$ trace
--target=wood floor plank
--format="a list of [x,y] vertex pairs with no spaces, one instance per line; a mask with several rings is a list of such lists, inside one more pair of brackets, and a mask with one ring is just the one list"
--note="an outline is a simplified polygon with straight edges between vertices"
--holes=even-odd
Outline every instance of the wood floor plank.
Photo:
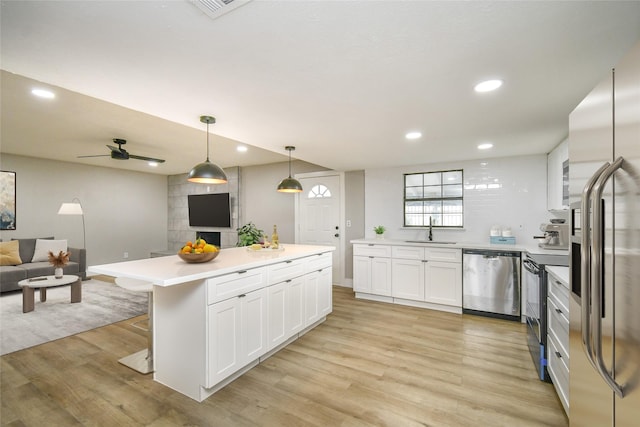
[[334,287],[334,311],[323,323],[269,358],[200,404],[154,381],[151,375],[142,375],[118,363],[117,359],[146,347],[146,334],[130,325],[139,317],[3,356],[0,360],[1,426],[186,426],[452,426],[486,425],[497,426],[567,426],[568,422],[552,385],[538,380],[526,345],[526,330],[523,324],[475,316],[455,314],[355,299],[351,289]]

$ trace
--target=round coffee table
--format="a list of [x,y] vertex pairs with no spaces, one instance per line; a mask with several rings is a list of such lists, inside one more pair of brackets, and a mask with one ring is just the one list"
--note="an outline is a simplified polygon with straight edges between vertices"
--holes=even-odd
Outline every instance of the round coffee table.
[[39,289],[41,303],[46,301],[46,288],[67,285],[71,284],[71,303],[76,303],[81,302],[82,295],[81,281],[77,275],[64,275],[60,278],[55,278],[55,276],[40,276],[23,280],[18,283],[22,288],[23,302],[23,313],[32,312],[35,306],[34,297],[34,290]]

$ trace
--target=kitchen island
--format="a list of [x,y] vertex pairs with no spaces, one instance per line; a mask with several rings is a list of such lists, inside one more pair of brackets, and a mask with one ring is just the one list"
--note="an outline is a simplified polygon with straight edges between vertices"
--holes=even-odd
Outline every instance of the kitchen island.
[[153,320],[154,380],[159,382],[198,401],[202,401],[257,364],[323,321],[332,310],[332,246],[293,245],[286,244],[277,250],[253,251],[245,247],[225,249],[211,262],[187,264],[176,255],[93,266],[88,269],[89,273],[144,280],[153,283]]

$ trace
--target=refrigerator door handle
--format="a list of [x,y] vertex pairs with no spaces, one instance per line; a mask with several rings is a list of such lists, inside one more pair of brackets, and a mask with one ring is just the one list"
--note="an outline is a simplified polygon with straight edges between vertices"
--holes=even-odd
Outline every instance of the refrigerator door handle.
[[623,163],[623,158],[620,157],[612,164],[600,175],[593,188],[591,196],[593,222],[592,226],[591,267],[591,290],[593,298],[592,307],[592,319],[593,348],[596,365],[596,369],[611,389],[618,397],[623,398],[624,394],[623,386],[619,385],[608,371],[603,359],[602,348],[602,303],[603,299],[602,284],[602,276],[603,272],[602,257],[604,241],[603,240],[603,214],[600,203],[606,182],[613,176],[614,172],[620,168]]
[[591,244],[590,233],[591,233],[590,218],[590,196],[596,181],[605,170],[611,165],[608,161],[598,169],[586,183],[582,193],[580,212],[580,222],[582,231],[581,236],[580,255],[581,257],[580,272],[581,281],[580,285],[581,289],[581,321],[582,343],[586,355],[593,368],[597,370],[597,367],[593,357],[590,314],[591,306],[591,284],[590,277],[591,271],[590,264],[590,255],[589,248]]

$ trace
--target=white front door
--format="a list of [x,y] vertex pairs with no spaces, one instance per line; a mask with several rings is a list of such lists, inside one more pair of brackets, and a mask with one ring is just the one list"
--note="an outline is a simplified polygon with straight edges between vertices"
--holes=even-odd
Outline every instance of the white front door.
[[337,248],[333,253],[333,283],[342,283],[342,251],[341,238],[342,234],[341,225],[341,206],[342,202],[341,185],[341,175],[335,172],[328,172],[324,174],[304,174],[296,176],[303,188],[303,192],[298,194],[296,218],[297,225],[296,230],[296,244],[329,245]]

